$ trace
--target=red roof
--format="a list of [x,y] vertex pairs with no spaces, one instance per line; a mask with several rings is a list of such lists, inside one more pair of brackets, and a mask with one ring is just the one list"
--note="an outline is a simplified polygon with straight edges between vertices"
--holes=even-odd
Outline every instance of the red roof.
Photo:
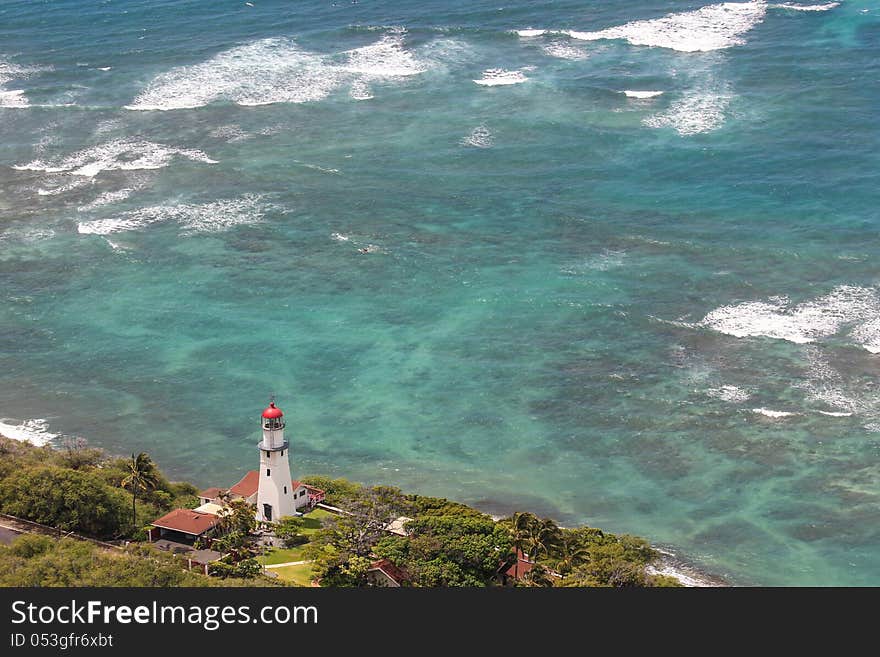
[[175,509],[164,516],[150,523],[154,526],[176,531],[195,536],[199,536],[215,526],[220,521],[217,516],[188,509]]
[[369,571],[376,570],[380,570],[387,576],[394,581],[399,584],[403,583],[409,579],[408,575],[400,568],[388,559],[384,558],[371,564]]
[[213,499],[218,497],[222,493],[223,489],[216,487],[212,487],[202,491],[198,493],[198,497],[203,498]]
[[[230,494],[246,498],[256,494],[259,486],[259,472],[255,470],[251,470],[244,475],[241,480],[229,489]],[[296,480],[292,480],[292,490],[296,490],[301,486],[305,487],[311,494],[319,493],[324,494],[323,490],[314,487],[300,482]]]
[[518,579],[522,578],[525,574],[532,570],[535,564],[527,558],[521,550],[517,549],[517,562],[509,567],[505,572],[506,575],[510,577],[515,577]]
[[240,496],[245,498],[250,497],[257,492],[259,483],[259,472],[255,470],[250,470],[241,479],[240,481],[230,488],[230,494]]
[[297,490],[301,485],[305,488],[312,494],[324,494],[325,491],[316,487],[301,482],[297,480],[292,481],[293,490]]
[[263,418],[270,419],[279,418],[283,416],[283,412],[278,408],[276,407],[274,402],[270,402],[270,405],[263,411],[262,416]]

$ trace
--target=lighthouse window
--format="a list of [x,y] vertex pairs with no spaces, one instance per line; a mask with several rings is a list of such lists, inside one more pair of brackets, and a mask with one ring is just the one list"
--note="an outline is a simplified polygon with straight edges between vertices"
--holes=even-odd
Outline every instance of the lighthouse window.
[[269,458],[270,456],[270,452],[268,451],[266,451],[266,457]]
[[266,472],[266,476],[269,477],[270,475],[270,469],[267,469]]
[[287,487],[285,486],[283,488],[285,496],[287,493]]

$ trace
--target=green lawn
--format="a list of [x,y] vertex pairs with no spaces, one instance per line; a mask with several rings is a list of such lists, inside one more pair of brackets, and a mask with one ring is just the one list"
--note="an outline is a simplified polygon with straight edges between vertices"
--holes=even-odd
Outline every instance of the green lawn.
[[267,553],[258,557],[257,560],[264,565],[269,565],[304,560],[303,554],[304,546],[298,546],[294,548],[274,548]]
[[306,587],[311,586],[312,573],[311,570],[312,563],[310,563],[293,566],[288,566],[280,568],[272,569],[272,572],[276,573],[279,580],[290,582],[298,586]]
[[315,509],[301,517],[304,523],[302,533],[305,535],[311,535],[321,528],[321,523],[324,518],[335,515],[323,509]]
[[[295,561],[300,561],[305,559],[303,553],[305,545],[301,545],[294,548],[274,548],[267,553],[258,557],[257,560],[264,565],[270,565]],[[316,509],[301,517],[303,524],[302,534],[309,537],[320,529],[324,518],[335,515],[322,509]]]

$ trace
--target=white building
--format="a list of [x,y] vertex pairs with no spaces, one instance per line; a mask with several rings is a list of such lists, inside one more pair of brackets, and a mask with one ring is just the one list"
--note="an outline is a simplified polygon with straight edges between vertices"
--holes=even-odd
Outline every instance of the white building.
[[289,444],[284,438],[284,430],[285,424],[282,411],[272,401],[262,414],[262,439],[258,446],[260,453],[260,465],[256,504],[256,513],[258,521],[276,522],[284,516],[294,516],[296,509],[289,462]]

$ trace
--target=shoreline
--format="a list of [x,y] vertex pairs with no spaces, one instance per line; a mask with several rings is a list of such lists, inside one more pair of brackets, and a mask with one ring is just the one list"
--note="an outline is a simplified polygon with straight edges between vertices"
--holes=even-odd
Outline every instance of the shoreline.
[[[669,545],[659,546],[652,543],[650,544],[660,555],[657,563],[647,567],[649,573],[670,576],[677,580],[685,587],[691,588],[714,587],[727,587],[732,586],[721,577],[702,570],[691,562],[682,558]],[[57,450],[60,446],[54,441],[65,434],[61,432],[49,432],[48,427],[48,420],[41,418],[20,421],[17,425],[9,424],[12,418],[0,417],[0,437],[22,442],[26,442],[37,447],[50,447]],[[480,506],[468,504],[474,508],[490,516],[496,521],[504,517],[490,512]]]

